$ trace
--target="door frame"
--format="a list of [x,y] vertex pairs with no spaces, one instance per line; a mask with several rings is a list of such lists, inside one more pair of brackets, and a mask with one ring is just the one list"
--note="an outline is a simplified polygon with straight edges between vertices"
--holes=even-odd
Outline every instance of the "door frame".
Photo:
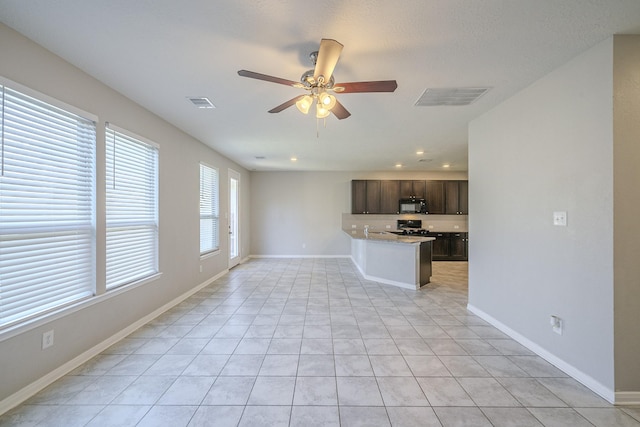
[[[241,259],[241,246],[240,239],[241,237],[240,228],[241,190],[241,174],[235,170],[228,168],[228,211],[227,215],[228,221],[228,268],[231,269],[240,263]],[[234,210],[232,204],[233,200],[232,187],[231,183],[233,179],[237,181],[236,191],[235,218],[232,217]],[[232,257],[233,250],[232,246],[233,238],[232,240],[233,233],[235,233],[236,255]],[[235,225],[235,230],[232,230],[232,225]]]

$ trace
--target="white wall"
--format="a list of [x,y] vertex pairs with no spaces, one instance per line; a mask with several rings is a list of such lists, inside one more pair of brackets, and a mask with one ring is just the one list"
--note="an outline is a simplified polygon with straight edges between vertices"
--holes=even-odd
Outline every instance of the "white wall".
[[351,252],[350,238],[342,232],[342,214],[351,212],[351,179],[387,179],[394,180],[411,179],[424,180],[467,179],[467,174],[459,172],[252,172],[251,189],[252,212],[251,217],[251,254],[257,256],[349,256]]
[[[199,162],[204,161],[220,169],[220,208],[223,215],[228,210],[228,167],[241,173],[242,184],[246,190],[242,196],[242,205],[245,209],[242,217],[243,257],[247,257],[249,248],[250,176],[248,171],[230,161],[76,68],[0,23],[0,75],[32,89],[98,116],[97,165],[97,283],[104,282],[104,172],[104,122],[108,121],[158,143],[160,147],[159,156],[159,268],[162,275],[160,279],[71,313],[65,312],[53,320],[47,319],[17,330],[0,332],[0,409],[10,396],[171,301],[228,268],[228,244],[225,233],[221,233],[221,253],[201,261],[199,255]],[[42,332],[55,330],[55,345],[44,352],[40,348]],[[226,231],[227,223],[222,215],[221,229]],[[201,264],[204,272],[198,272]]]
[[624,36],[614,36],[614,259],[615,297],[615,375],[616,391],[625,392],[636,392],[635,402],[640,402],[640,311],[640,238],[640,175],[640,142],[640,36]]
[[[564,65],[470,124],[469,159],[470,206],[469,231],[474,241],[469,254],[469,306],[520,335],[565,367],[570,367],[580,380],[610,399],[614,388],[613,338],[613,163],[612,60],[613,42],[609,39]],[[552,226],[553,211],[568,211],[568,227]],[[553,333],[548,319],[555,314],[564,320],[564,335]]]

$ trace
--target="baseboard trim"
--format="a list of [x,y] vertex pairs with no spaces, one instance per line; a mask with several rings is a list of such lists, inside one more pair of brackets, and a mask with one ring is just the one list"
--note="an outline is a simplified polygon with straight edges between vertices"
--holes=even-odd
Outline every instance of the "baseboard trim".
[[43,389],[116,343],[129,335],[142,326],[188,298],[221,277],[227,274],[229,270],[224,270],[162,306],[98,344],[84,352],[52,371],[13,394],[0,401],[0,415],[19,405]]
[[615,404],[619,404],[617,401],[617,393],[602,384],[598,381],[541,347],[537,344],[520,334],[478,308],[468,303],[467,309],[482,319],[486,321],[536,354],[581,383],[610,403]]
[[361,276],[366,280],[398,287],[411,290],[416,290],[420,287],[415,285],[411,286],[410,284],[390,280],[373,276],[367,275],[355,261],[353,257],[349,256],[353,264],[357,269]]
[[352,257],[349,255],[250,255],[249,258],[256,259],[267,259],[271,258],[276,259],[288,259],[286,258],[295,259],[309,259],[313,258],[334,259],[349,259]]
[[618,405],[630,406],[633,405],[640,405],[640,392],[615,392],[615,404]]

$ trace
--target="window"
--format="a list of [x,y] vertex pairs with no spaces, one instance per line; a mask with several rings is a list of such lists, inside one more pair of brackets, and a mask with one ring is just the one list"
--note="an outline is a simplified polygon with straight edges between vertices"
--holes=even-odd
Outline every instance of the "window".
[[0,81],[1,108],[0,113],[0,328],[37,316],[92,295],[95,291],[94,171],[95,121],[82,112],[71,112],[72,108],[47,99],[44,95],[27,95],[28,89],[17,91],[11,82],[6,86]]
[[106,132],[106,288],[110,289],[142,279],[158,272],[158,224],[157,201],[157,174],[158,150],[157,145],[127,132],[112,125],[108,125]]
[[203,255],[219,249],[219,229],[218,184],[218,171],[215,169],[201,163],[200,166],[200,254]]

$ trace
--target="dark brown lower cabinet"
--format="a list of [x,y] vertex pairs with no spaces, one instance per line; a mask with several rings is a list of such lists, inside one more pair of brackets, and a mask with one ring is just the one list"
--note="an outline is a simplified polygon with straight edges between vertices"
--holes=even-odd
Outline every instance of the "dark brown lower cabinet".
[[422,286],[429,283],[432,273],[432,242],[422,242],[420,245],[420,273],[419,280],[420,286]]
[[448,233],[435,233],[434,236],[437,240],[432,241],[432,260],[441,260],[448,257],[449,251],[449,242]]
[[456,233],[444,233],[434,233],[431,235],[437,239],[432,242],[432,259],[435,261],[464,261],[468,260],[468,233],[464,232]]

